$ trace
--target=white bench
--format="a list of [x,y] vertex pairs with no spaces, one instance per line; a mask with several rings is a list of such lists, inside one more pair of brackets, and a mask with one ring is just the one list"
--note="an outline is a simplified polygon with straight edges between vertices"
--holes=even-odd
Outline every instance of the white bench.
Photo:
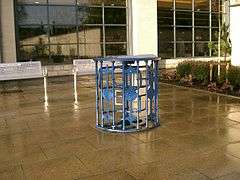
[[74,60],[73,61],[73,67],[74,83],[74,91],[75,103],[79,102],[78,101],[77,84],[77,76],[80,75],[91,75],[95,74],[95,62],[91,59],[76,59]]
[[[77,76],[80,75],[95,75],[96,71],[96,65],[93,59],[76,59],[74,60],[73,61],[73,66],[74,84],[74,93],[75,103],[79,102],[78,101],[77,84]],[[112,63],[110,62],[103,62],[103,66],[109,65],[107,66],[112,66]],[[116,65],[121,65],[121,63],[120,62],[116,62]]]
[[47,94],[47,69],[42,69],[41,62],[39,61],[35,61],[37,62],[28,62],[10,63],[0,63],[0,81],[18,80],[25,79],[43,78],[44,80],[44,89],[45,97],[45,101],[46,103],[48,99]]

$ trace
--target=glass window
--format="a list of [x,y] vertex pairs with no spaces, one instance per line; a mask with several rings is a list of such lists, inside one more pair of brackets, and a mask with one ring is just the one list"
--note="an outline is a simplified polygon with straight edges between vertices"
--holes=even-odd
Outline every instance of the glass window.
[[18,56],[19,61],[23,60],[36,59],[41,60],[43,64],[62,63],[71,63],[73,58],[92,58],[97,56],[110,55],[127,55],[127,29],[126,12],[127,0],[41,0],[37,1],[31,0],[16,0],[16,31],[18,39],[17,44],[20,48]]
[[182,9],[191,10],[192,8],[192,0],[176,0],[176,9]]
[[187,26],[192,26],[192,12],[184,11],[186,12],[178,11],[176,13],[176,25]]
[[219,19],[221,23],[222,19],[222,18],[220,14],[218,13],[212,13],[212,27],[219,27]]
[[197,12],[193,15],[195,16],[195,26],[209,26],[209,13],[205,13]]
[[56,44],[58,45],[50,45],[50,60],[54,63],[72,63],[72,59],[76,58],[77,56],[77,45],[75,44],[70,45],[68,44],[64,45],[60,44]]
[[209,41],[209,29],[207,28],[195,28],[195,41]]
[[59,5],[75,5],[76,1],[75,3],[75,0],[48,0],[49,4],[52,5],[50,4]]
[[36,4],[34,5],[43,4],[47,4],[47,0],[36,0],[38,1],[34,0],[17,0],[17,4]]
[[177,27],[176,30],[176,37],[177,41],[192,41],[192,28],[190,27],[191,28],[187,27]]
[[158,9],[171,10],[173,9],[173,1],[171,0],[158,0],[158,6],[157,4],[158,8]]
[[173,41],[173,32],[174,32],[172,27],[160,27],[158,31],[158,36],[159,36],[158,38],[162,41]]
[[102,5],[102,1],[100,0],[77,0],[77,4],[81,6],[84,5],[86,6],[91,5],[97,5],[101,6]]
[[32,45],[37,44],[39,43],[39,39],[41,38],[45,45],[46,44],[48,43],[48,39],[47,32],[48,31],[47,26],[42,26],[38,25],[40,26],[19,26],[19,35],[20,45]]
[[91,58],[99,56],[103,56],[103,48],[102,44],[79,44],[79,57],[82,58]]
[[65,26],[51,25],[50,28],[50,43],[52,44],[63,43],[77,43],[77,39],[76,26]]
[[79,43],[99,43],[103,41],[103,37],[102,30],[103,30],[102,26],[91,26],[87,27],[79,27],[78,30]]
[[[207,45],[210,40],[210,28],[212,28],[211,37],[211,41],[217,41],[218,37],[219,21],[221,25],[223,21],[223,14],[221,9],[224,1],[222,0],[175,0],[175,9],[173,9],[174,4],[172,0],[158,0],[157,10],[158,14],[158,27],[159,55],[163,58],[167,58],[172,57],[165,54],[173,54],[171,56],[181,57],[202,56],[209,56],[209,51]],[[171,53],[166,53],[166,48],[170,47],[168,51],[167,51]],[[173,40],[175,34],[176,36],[176,41]],[[174,29],[174,21],[176,26]],[[220,6],[220,12],[218,11]],[[194,17],[194,23],[192,22]],[[172,48],[172,51],[169,50]],[[173,53],[176,52],[176,54]]]
[[106,44],[106,55],[126,55],[127,53],[127,48],[126,44]]
[[[219,9],[221,12],[221,1],[223,0],[211,0],[211,7],[212,5],[211,9],[212,7],[212,12],[219,12]],[[219,3],[220,1],[220,5]]]
[[19,52],[20,50],[20,61],[27,61],[31,60],[35,61],[35,60],[39,61],[39,60],[41,61],[43,65],[47,64],[49,55],[49,46],[47,45],[41,44],[37,44],[39,45],[31,46],[20,46]]
[[124,8],[105,8],[105,24],[126,24],[126,9]]
[[218,36],[219,30],[218,28],[212,28],[212,41],[218,41],[218,38],[219,34]]
[[176,44],[176,53],[177,57],[192,57],[192,43],[190,43],[180,42]]
[[208,43],[202,43],[196,42],[195,45],[195,56],[209,56],[209,54]]
[[162,59],[173,58],[174,56],[174,45],[173,43],[169,43],[161,42],[160,40],[159,45],[159,57],[164,58]]
[[49,23],[52,25],[72,25],[76,24],[76,19],[75,6],[64,6],[52,5],[50,6],[49,7]]
[[79,25],[88,24],[102,24],[102,8],[94,7],[78,6],[78,11],[77,16],[78,16],[77,20],[78,18],[78,23]]
[[106,42],[126,42],[127,40],[127,36],[126,34],[127,30],[126,32],[126,27],[112,27],[106,26],[105,28],[106,38]]
[[124,6],[125,8],[126,4],[126,0],[104,0],[104,5],[107,6]]
[[47,6],[40,5],[36,6],[30,5],[25,5],[27,6],[19,5],[21,6],[17,6],[16,12],[17,20],[19,25],[26,25],[43,24],[47,24]]
[[162,26],[167,25],[172,25],[173,27],[173,11],[165,10],[158,10],[158,25]]
[[195,0],[195,5],[194,3],[195,9],[195,11],[209,11],[209,0]]

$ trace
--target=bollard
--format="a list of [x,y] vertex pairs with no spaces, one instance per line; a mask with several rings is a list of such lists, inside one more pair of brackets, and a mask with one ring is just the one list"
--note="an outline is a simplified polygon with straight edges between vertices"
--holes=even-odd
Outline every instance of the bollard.
[[46,66],[43,70],[44,84],[44,98],[45,102],[48,102],[47,88],[47,80],[48,72]]
[[212,82],[213,76],[213,65],[214,64],[210,63],[210,82]]
[[77,86],[77,70],[75,66],[74,66],[73,70],[74,80],[74,97],[75,103],[78,103],[78,99]]

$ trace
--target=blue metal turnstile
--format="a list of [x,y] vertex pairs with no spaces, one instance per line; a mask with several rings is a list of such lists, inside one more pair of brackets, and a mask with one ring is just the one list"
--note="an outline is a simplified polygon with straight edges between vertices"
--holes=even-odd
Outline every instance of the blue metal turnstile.
[[139,56],[114,56],[102,58],[95,58],[94,60],[96,64],[96,127],[102,130],[114,132],[131,132],[140,131],[159,126],[158,107],[158,58],[153,55],[141,55]]

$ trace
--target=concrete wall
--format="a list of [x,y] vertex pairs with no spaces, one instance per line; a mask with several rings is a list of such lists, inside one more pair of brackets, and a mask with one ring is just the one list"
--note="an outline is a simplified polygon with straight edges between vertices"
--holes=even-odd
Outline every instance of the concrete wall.
[[236,66],[240,66],[240,25],[239,21],[240,13],[240,0],[233,0],[231,1],[230,14],[230,37],[232,44],[232,64]]
[[2,40],[1,38],[2,52],[2,58],[3,62],[8,63],[12,62],[16,62],[16,43],[15,38],[14,11],[14,1],[12,0],[0,0],[1,2],[0,11],[1,25],[0,23],[1,28]]
[[130,2],[132,18],[131,16],[131,29],[130,39],[132,42],[132,53],[133,55],[144,54],[151,54],[158,55],[158,44],[157,23],[157,0],[131,0]]

